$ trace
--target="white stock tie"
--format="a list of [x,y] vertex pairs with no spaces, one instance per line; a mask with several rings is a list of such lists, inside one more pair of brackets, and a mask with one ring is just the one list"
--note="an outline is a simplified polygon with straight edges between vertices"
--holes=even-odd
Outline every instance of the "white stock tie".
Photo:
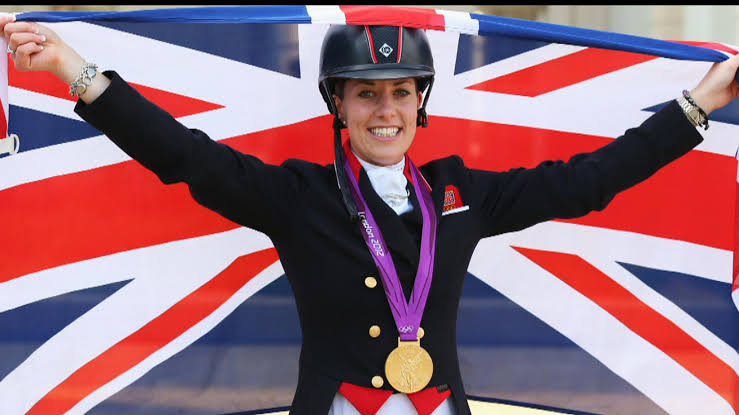
[[374,190],[398,215],[411,211],[414,208],[409,199],[409,193],[407,189],[407,179],[403,173],[405,166],[405,156],[399,163],[389,166],[377,166],[366,161],[357,156],[357,158],[367,174]]

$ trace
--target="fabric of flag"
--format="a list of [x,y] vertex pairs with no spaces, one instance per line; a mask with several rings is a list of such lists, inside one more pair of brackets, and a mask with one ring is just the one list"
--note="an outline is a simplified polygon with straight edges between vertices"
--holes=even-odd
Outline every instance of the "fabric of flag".
[[[289,405],[296,383],[300,334],[295,304],[269,237],[231,222],[193,202],[184,184],[166,186],[74,113],[67,86],[49,73],[19,72],[8,63],[9,132],[20,136],[20,153],[0,156],[0,409],[1,414],[223,414]],[[603,146],[697,84],[712,63],[736,52],[732,46],[715,43],[675,43],[500,17],[415,8],[281,6],[100,12],[23,13],[17,19],[43,21],[101,70],[112,69],[184,124],[271,164],[295,157],[329,165],[333,161],[331,119],[318,90],[318,56],[327,24],[403,24],[427,29],[437,73],[428,106],[430,127],[419,130],[410,154],[418,164],[456,153],[472,168],[503,170],[571,156]],[[460,307],[457,332],[461,370],[468,394],[536,408],[598,414],[736,414],[739,403],[739,285],[734,258],[737,245],[739,102],[713,112],[702,144],[643,183],[618,195],[605,210],[572,220],[556,220],[481,241],[472,259]],[[466,196],[450,188],[450,209],[461,209]]]

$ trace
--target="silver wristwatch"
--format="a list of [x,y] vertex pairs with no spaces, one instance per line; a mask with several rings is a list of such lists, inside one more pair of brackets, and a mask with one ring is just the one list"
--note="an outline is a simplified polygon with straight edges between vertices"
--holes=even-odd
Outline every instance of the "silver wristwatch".
[[685,97],[680,96],[677,101],[683,111],[692,124],[697,127],[702,124],[702,117],[697,107],[689,103]]

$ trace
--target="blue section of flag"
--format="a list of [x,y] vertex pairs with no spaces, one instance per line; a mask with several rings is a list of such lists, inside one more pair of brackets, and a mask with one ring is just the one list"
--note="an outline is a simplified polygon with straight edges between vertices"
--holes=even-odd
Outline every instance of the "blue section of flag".
[[32,109],[14,105],[9,105],[9,132],[18,134],[20,141],[20,147],[19,152],[27,151],[52,145],[84,139],[103,134],[86,122],[59,116]]
[[311,19],[305,6],[290,6],[278,5],[276,6],[229,6],[151,9],[113,12],[99,11],[24,12],[16,16],[17,21],[60,22],[83,21],[155,22],[166,23],[277,23],[311,23]]
[[510,38],[496,35],[490,36],[474,36],[463,34],[460,34],[458,44],[454,75],[464,72],[526,52],[549,44],[549,42],[540,41],[525,39]]
[[739,329],[736,325],[736,316],[739,312],[734,306],[730,294],[732,285],[687,274],[644,267],[638,265],[619,262],[620,265],[665,297],[677,305],[713,333],[735,349],[739,351]]
[[[208,408],[193,408],[192,406],[186,407],[175,402],[147,402],[144,400],[135,400],[127,402],[115,402],[112,398],[84,413],[87,415],[164,415],[168,414],[187,415],[214,415],[219,414],[212,409]],[[179,375],[186,373],[185,368],[181,368],[184,370]],[[163,387],[160,383],[158,386]],[[202,406],[208,406],[207,404]]]
[[479,279],[468,275],[465,281],[458,314],[457,340],[459,345],[495,345],[501,347],[511,346],[562,347],[576,347],[573,342],[547,325],[535,316],[519,306]]
[[282,276],[271,283],[251,297],[218,325],[198,340],[199,344],[301,344],[300,328],[297,311],[292,289],[286,277]]
[[[296,25],[288,24],[259,24],[173,23],[133,23],[117,21],[113,22],[95,22],[99,25],[118,30],[197,50],[299,78],[300,72],[298,38],[298,29]],[[218,68],[214,67],[210,73],[204,73],[202,79],[194,82],[208,82],[208,77],[219,77]],[[233,82],[245,81],[237,79]]]
[[2,379],[16,367],[20,365],[33,351],[72,322],[111,295],[130,281],[129,280],[77,291],[49,298],[0,313],[0,365],[0,379]]
[[551,23],[504,17],[470,13],[471,17],[479,22],[478,35],[489,36],[502,35],[516,38],[567,44],[647,54],[675,59],[720,62],[726,60],[727,56],[720,52],[709,48],[632,35],[555,24]]
[[598,415],[598,414],[587,412],[575,411],[571,409],[559,408],[552,407],[521,402],[502,399],[497,399],[479,396],[472,396],[468,395],[468,398],[473,399],[484,402],[498,403],[501,404],[534,409],[544,411],[553,411],[560,413],[571,415]]
[[[733,100],[726,106],[713,111],[709,116],[709,128],[710,126],[710,121],[715,121],[739,125],[739,100]],[[657,112],[673,100],[669,100],[643,109],[642,111]]]
[[[201,402],[210,393],[220,396],[226,396],[230,393],[246,396],[245,401],[260,405],[261,400],[256,398],[269,390],[271,395],[283,393],[285,401],[281,404],[289,405],[297,382],[297,365],[301,338],[297,310],[292,290],[285,276],[281,276],[245,301],[215,327],[191,345],[150,370],[143,376],[91,410],[89,415],[158,415],[164,413],[174,413],[182,415],[204,415],[201,409],[183,402],[178,406],[173,402],[160,402],[147,392],[171,388],[193,394],[185,395],[188,399],[196,395]],[[208,414],[244,411],[258,408],[238,406],[239,397],[211,403]],[[137,405],[122,405],[121,402],[133,402]]]

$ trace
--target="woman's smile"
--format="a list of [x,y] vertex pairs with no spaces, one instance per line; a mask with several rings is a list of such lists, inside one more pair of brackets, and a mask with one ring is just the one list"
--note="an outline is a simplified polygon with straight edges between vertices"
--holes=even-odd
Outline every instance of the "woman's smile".
[[376,137],[380,140],[392,140],[396,138],[401,130],[401,128],[397,127],[376,127],[369,129],[370,133]]

